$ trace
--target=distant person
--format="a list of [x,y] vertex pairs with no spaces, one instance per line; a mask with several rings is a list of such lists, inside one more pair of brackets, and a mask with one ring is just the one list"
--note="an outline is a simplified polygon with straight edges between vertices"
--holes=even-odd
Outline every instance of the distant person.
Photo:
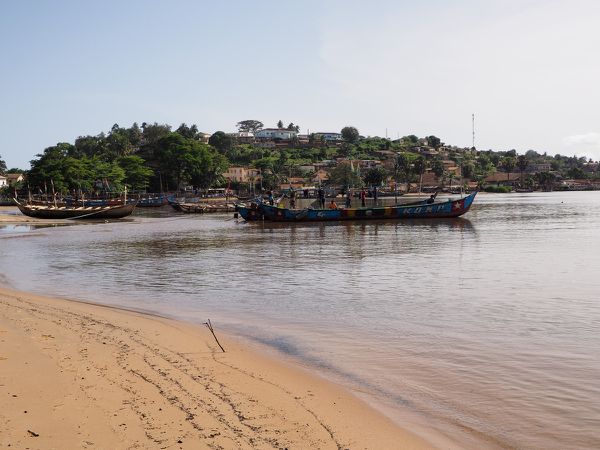
[[268,201],[269,205],[273,206],[274,205],[274,201],[273,192],[271,191],[269,191],[268,196]]
[[366,207],[366,194],[367,196],[365,189],[363,188],[360,193],[361,206],[364,207]]
[[304,189],[303,193],[304,195],[305,200],[307,198],[309,198],[309,191],[308,189]]
[[437,195],[437,191],[436,193],[432,194],[428,200],[427,199],[427,204],[431,204],[434,203],[435,199]]
[[378,195],[378,191],[376,186],[374,186],[373,191],[373,196],[375,205],[377,205]]
[[290,209],[295,209],[296,207],[296,193],[294,189],[292,188],[291,187],[290,194]]
[[336,203],[334,199],[332,199],[329,205],[329,209],[333,210],[337,210],[338,209],[338,205]]
[[318,195],[319,202],[321,210],[325,208],[325,193],[323,189],[321,188],[319,188],[317,193]]
[[348,189],[346,195],[345,202],[345,206],[346,208],[350,208],[351,206],[352,193],[351,193],[350,189]]

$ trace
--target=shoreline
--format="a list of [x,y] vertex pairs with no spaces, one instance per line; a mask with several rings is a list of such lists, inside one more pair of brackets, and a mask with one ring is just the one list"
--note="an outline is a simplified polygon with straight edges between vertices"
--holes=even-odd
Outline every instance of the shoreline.
[[2,425],[1,446],[19,448],[34,445],[39,448],[128,448],[134,445],[168,448],[434,448],[429,442],[402,428],[346,389],[291,364],[258,351],[217,330],[217,335],[227,352],[222,354],[208,329],[183,322],[115,307],[46,297],[0,287],[0,394],[4,399],[0,419]]

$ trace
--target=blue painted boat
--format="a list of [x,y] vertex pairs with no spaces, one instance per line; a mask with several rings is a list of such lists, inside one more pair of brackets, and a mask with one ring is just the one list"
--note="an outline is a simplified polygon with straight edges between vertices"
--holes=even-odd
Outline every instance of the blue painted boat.
[[139,197],[137,207],[160,207],[169,203],[169,197],[165,194],[147,194]]
[[236,211],[247,221],[261,220],[279,222],[311,222],[356,220],[381,220],[392,219],[396,220],[430,218],[453,218],[463,215],[470,209],[477,192],[473,192],[469,195],[456,200],[451,200],[429,203],[425,201],[414,204],[377,207],[331,209],[309,209],[293,210],[270,205],[260,202],[254,202],[249,205],[236,205]]

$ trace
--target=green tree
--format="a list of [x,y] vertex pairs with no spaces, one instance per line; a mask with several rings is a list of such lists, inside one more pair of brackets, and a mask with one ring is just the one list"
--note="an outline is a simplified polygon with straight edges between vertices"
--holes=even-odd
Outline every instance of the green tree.
[[158,142],[162,138],[167,136],[171,131],[171,127],[170,125],[154,123],[155,124],[148,124],[144,122],[141,127],[142,129],[142,139],[143,143],[148,144],[152,144]]
[[468,179],[472,179],[474,177],[475,173],[475,167],[472,161],[467,161],[461,165],[461,172],[463,177]]
[[132,123],[132,127],[127,130],[128,132],[129,141],[132,146],[138,149],[142,142],[142,131],[137,122]]
[[107,144],[106,137],[103,132],[96,136],[82,136],[78,137],[75,141],[75,150],[74,155],[79,157],[84,155],[90,157],[94,155],[105,154],[107,151]]
[[183,136],[184,137],[190,139],[198,139],[199,132],[198,129],[197,125],[193,124],[191,127],[184,123],[183,123],[177,128],[176,132]]
[[300,132],[300,127],[299,125],[295,125],[292,121],[287,127],[286,129],[290,131]]
[[347,142],[351,143],[355,143],[358,141],[360,134],[359,136],[359,132],[355,127],[349,126],[345,126],[347,127],[342,128],[341,132],[343,139]]
[[406,152],[398,154],[396,158],[394,165],[394,175],[395,181],[401,180],[405,182],[407,186],[407,191],[408,193],[411,173],[412,171],[412,159],[409,153]]
[[129,139],[129,130],[125,128],[121,128],[118,124],[115,124],[106,138],[106,145],[102,154],[105,160],[109,161],[113,161],[119,157],[132,153],[134,148]]
[[7,167],[5,162],[0,155],[0,175],[4,175],[6,173]]
[[438,159],[436,159],[435,161],[434,159],[432,166],[432,170],[436,177],[438,178],[442,178],[445,173],[445,169],[442,161]]
[[413,166],[412,168],[414,173],[419,176],[419,192],[421,188],[422,177],[427,167],[427,162],[423,156],[419,155],[413,162]]
[[339,148],[337,152],[339,156],[347,158],[351,158],[354,153],[354,146],[348,142],[343,142]]
[[514,169],[516,166],[516,160],[514,157],[510,156],[505,156],[501,161],[502,168],[506,171],[507,175],[507,180],[511,179],[510,178],[510,174]]
[[46,148],[43,153],[36,155],[38,158],[31,161],[31,168],[27,176],[28,181],[32,189],[41,189],[50,185],[51,179],[58,190],[66,190],[68,187],[65,177],[67,176],[68,166],[72,164],[76,159],[68,155],[74,153],[75,147],[68,143],[59,143],[54,146]]
[[438,149],[441,145],[441,139],[437,137],[432,135],[427,137],[426,136],[427,145],[436,149]]
[[257,120],[245,120],[238,122],[236,125],[240,133],[241,132],[249,132],[254,133],[263,128],[263,126],[264,126],[262,122]]
[[419,138],[415,135],[409,135],[401,138],[401,142],[405,143],[412,146],[413,146],[419,143]]
[[222,131],[218,131],[210,136],[208,143],[222,153],[224,153],[231,149],[233,144],[233,141],[231,137]]
[[279,120],[277,123],[277,128],[282,129],[283,129],[284,125],[282,121],[283,120]]
[[191,144],[189,153],[185,158],[185,175],[193,185],[197,186],[203,189],[209,188],[221,182],[221,176],[228,166],[228,161],[223,155],[213,150],[208,146],[200,143],[195,142]]
[[144,159],[136,155],[128,155],[121,158],[117,161],[120,167],[124,170],[125,174],[124,182],[133,190],[145,190],[148,186],[150,178],[154,175],[154,171],[145,165],[146,163]]
[[549,191],[553,190],[556,181],[556,177],[553,173],[549,172],[540,172],[535,175],[537,179],[539,186],[544,190]]
[[346,187],[347,186],[353,187],[355,188],[364,186],[361,178],[352,168],[349,162],[344,162],[339,164],[330,172],[329,180],[330,184]]
[[385,169],[376,167],[374,168],[368,169],[363,178],[366,185],[375,186],[380,186],[386,178],[386,173]]
[[580,167],[572,167],[568,170],[567,174],[569,178],[576,179],[582,179],[586,178],[586,174],[585,173]]
[[529,165],[529,160],[527,156],[525,155],[519,155],[516,161],[516,165],[519,170],[520,174],[520,179],[521,185],[524,185],[524,182],[523,175],[525,171]]

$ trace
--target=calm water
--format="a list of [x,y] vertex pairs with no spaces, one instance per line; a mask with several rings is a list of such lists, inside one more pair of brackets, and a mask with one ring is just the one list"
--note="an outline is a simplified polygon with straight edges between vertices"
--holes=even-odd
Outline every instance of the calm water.
[[443,221],[328,224],[287,226],[238,223],[227,216],[137,217],[130,222],[72,226],[30,231],[15,229],[0,232],[0,281],[24,290],[89,299],[151,311],[199,322],[209,317],[224,328],[285,352],[363,391],[368,399],[399,420],[423,420],[465,446],[565,449],[600,449],[600,193],[480,195],[466,218]]

